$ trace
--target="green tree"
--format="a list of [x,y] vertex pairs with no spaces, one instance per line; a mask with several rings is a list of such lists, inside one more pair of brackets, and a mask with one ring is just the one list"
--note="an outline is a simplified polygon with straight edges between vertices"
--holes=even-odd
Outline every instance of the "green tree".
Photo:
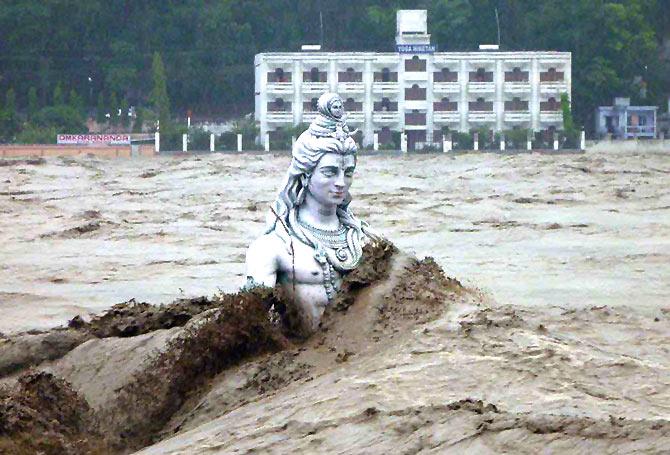
[[16,98],[14,89],[10,88],[6,94],[4,107],[0,111],[0,141],[4,142],[11,141],[18,131],[20,123],[19,124],[18,115],[16,109]]
[[68,99],[69,105],[74,109],[83,114],[85,113],[85,108],[83,99],[79,96],[74,88],[70,90]]
[[27,98],[28,100],[28,108],[27,113],[29,121],[35,114],[38,111],[39,107],[37,91],[35,87],[30,87]]
[[166,131],[170,130],[171,123],[170,110],[170,103],[167,90],[166,73],[160,53],[156,52],[153,57],[152,70],[153,88],[150,97],[150,103],[157,114],[160,125],[161,131]]
[[65,101],[62,88],[60,82],[58,82],[54,90],[53,97],[53,106],[57,106],[65,104]]
[[106,117],[107,110],[105,104],[104,100],[104,96],[102,92],[99,92],[97,100],[96,115],[96,119],[97,123],[102,124],[100,125],[107,123],[108,119]]
[[118,125],[120,119],[119,112],[119,105],[117,97],[115,92],[112,92],[109,100],[110,116],[111,114],[110,121],[111,125],[115,126]]
[[120,122],[123,127],[127,129],[130,124],[130,119],[128,115],[128,103],[125,97],[121,99],[120,106],[121,114],[120,118]]
[[132,130],[133,133],[142,133],[143,129],[144,117],[144,109],[139,107],[138,106],[135,110],[135,117]]

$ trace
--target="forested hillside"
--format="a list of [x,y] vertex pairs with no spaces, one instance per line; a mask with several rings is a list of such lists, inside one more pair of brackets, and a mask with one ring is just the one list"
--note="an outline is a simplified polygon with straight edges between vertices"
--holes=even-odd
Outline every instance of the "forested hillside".
[[497,42],[495,7],[499,12],[502,50],[557,50],[573,52],[573,104],[577,123],[589,125],[594,106],[610,102],[614,95],[627,95],[644,104],[661,104],[670,87],[670,67],[660,58],[662,40],[670,34],[669,0],[496,0],[426,0],[422,1],[378,0],[335,1],[321,0],[141,0],[3,0],[0,10],[0,100],[6,121],[8,108],[21,113],[11,121],[18,122],[29,113],[63,102],[76,105],[84,113],[130,105],[151,107],[153,82],[152,63],[157,52],[163,60],[172,115],[181,116],[190,108],[196,116],[231,117],[253,111],[253,54],[266,51],[295,51],[304,43],[320,42],[319,12],[323,17],[323,48],[335,51],[373,50],[390,51],[394,50],[395,10],[402,8],[424,8],[428,10],[429,30],[440,51],[475,50],[478,44]]

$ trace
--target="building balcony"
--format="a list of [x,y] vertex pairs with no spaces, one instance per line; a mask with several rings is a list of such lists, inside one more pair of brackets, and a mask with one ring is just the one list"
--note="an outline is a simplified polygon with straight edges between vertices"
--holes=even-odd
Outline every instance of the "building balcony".
[[404,80],[413,82],[416,81],[427,81],[428,79],[428,73],[424,71],[422,72],[405,72]]
[[434,111],[433,115],[433,119],[434,123],[442,123],[440,124],[449,123],[460,123],[460,113],[452,111]]
[[321,94],[329,90],[329,84],[326,82],[303,82],[302,87],[302,93],[312,93]]
[[512,112],[504,112],[504,121],[510,123],[525,123],[530,122],[531,116],[529,111],[516,111]]
[[435,82],[433,85],[433,93],[460,93],[460,82]]
[[495,82],[468,82],[468,93],[495,93]]
[[399,86],[397,82],[374,82],[372,87],[373,93],[378,93],[383,95],[387,94],[391,95],[392,94],[397,94],[399,90]]
[[554,123],[558,123],[563,121],[562,111],[541,111],[540,114],[540,122]]
[[399,119],[399,115],[398,112],[383,111],[381,112],[373,112],[373,122],[376,124],[390,124],[397,123]]
[[526,94],[531,92],[531,86],[529,82],[523,82],[516,81],[512,82],[504,82],[504,92],[510,94]]
[[353,123],[357,124],[359,123],[363,123],[365,119],[364,114],[363,112],[347,112],[347,122],[349,123]]
[[337,90],[339,94],[348,93],[365,93],[365,86],[363,82],[339,82]]
[[496,120],[496,114],[493,112],[468,112],[468,121],[471,123],[494,123]]
[[293,123],[293,116],[292,112],[267,112],[266,117],[267,121],[273,123]]
[[267,84],[266,89],[266,93],[277,94],[292,94],[294,90],[292,82],[273,82]]
[[540,85],[540,92],[543,94],[557,94],[566,93],[568,90],[567,83],[563,81],[551,81],[547,82],[542,82]]

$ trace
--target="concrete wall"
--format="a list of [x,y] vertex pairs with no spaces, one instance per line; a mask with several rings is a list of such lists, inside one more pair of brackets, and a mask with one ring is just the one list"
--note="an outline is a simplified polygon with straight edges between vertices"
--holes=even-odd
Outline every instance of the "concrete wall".
[[[93,147],[46,144],[37,144],[33,145],[0,145],[0,157],[6,158],[13,157],[32,157],[83,156],[93,155],[97,157],[108,158],[130,158],[132,155],[131,146],[99,146]],[[137,156],[155,156],[153,144],[142,144],[137,147]]]
[[587,141],[587,152],[593,151],[619,153],[620,152],[660,152],[670,154],[670,138],[664,140],[658,139],[632,140],[615,140],[609,141],[605,140],[601,141]]

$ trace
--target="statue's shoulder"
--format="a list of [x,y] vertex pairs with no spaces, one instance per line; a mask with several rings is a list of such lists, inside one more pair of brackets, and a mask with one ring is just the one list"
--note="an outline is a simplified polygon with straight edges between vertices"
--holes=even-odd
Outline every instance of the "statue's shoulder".
[[278,252],[280,248],[282,248],[283,243],[279,235],[276,231],[277,230],[273,230],[260,236],[251,242],[249,249],[254,251],[265,252],[265,254],[271,254],[274,252]]

